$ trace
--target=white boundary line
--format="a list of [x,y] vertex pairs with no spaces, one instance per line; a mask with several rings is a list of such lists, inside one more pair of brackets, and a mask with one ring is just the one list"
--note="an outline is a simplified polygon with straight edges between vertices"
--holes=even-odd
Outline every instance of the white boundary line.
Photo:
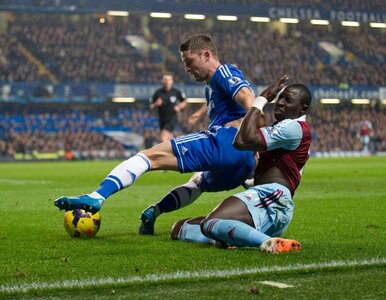
[[9,184],[47,184],[51,183],[51,181],[41,180],[20,180],[16,179],[0,178],[0,184],[4,183]]
[[268,285],[273,287],[282,288],[280,289],[287,288],[292,288],[295,286],[279,282],[269,281],[260,281],[257,283],[265,284],[263,285]]
[[66,289],[94,287],[109,285],[120,286],[139,282],[144,283],[149,283],[160,282],[170,280],[209,278],[226,278],[236,276],[254,274],[276,273],[292,271],[319,270],[334,268],[369,266],[374,266],[381,265],[386,263],[386,257],[384,258],[376,258],[368,260],[356,261],[334,261],[323,263],[300,264],[296,264],[285,266],[274,266],[257,268],[241,269],[218,270],[206,271],[196,271],[192,272],[186,271],[178,271],[174,273],[164,274],[151,274],[143,276],[131,276],[116,278],[111,277],[80,280],[71,280],[52,282],[40,282],[24,283],[13,285],[0,285],[0,293],[6,294],[13,293],[25,293],[34,290],[45,290]]

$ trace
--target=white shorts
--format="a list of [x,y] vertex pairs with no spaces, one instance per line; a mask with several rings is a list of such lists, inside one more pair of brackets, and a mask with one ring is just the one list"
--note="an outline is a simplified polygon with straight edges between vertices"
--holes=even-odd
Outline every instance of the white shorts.
[[275,183],[267,184],[254,186],[245,191],[234,195],[245,203],[252,217],[256,229],[261,232],[272,237],[280,236],[288,226],[293,216],[294,204],[292,200],[291,192],[285,186]]

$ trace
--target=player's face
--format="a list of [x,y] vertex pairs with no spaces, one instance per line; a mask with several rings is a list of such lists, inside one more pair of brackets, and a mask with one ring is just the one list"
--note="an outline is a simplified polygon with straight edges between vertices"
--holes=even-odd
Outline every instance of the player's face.
[[170,75],[164,75],[162,81],[164,89],[167,91],[171,90],[171,89],[173,85],[173,77]]
[[302,96],[297,89],[286,88],[279,96],[277,102],[276,100],[275,106],[274,113],[276,120],[280,121],[286,119],[295,119],[301,116],[302,108],[303,110],[303,105],[301,101]]
[[184,63],[186,72],[192,74],[196,82],[202,82],[206,81],[210,78],[208,65],[205,60],[203,56],[203,54],[199,54],[193,53],[190,51],[185,51],[181,53],[182,62],[183,61]]

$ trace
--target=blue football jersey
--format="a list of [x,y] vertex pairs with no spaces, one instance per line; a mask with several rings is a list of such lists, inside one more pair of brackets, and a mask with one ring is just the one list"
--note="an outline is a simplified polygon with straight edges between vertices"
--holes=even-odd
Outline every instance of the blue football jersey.
[[210,120],[209,129],[215,126],[222,126],[231,121],[244,117],[246,110],[235,100],[235,96],[242,87],[248,87],[253,93],[253,90],[249,82],[244,77],[243,73],[236,67],[230,64],[220,65],[211,78],[205,92],[208,108],[208,115]]

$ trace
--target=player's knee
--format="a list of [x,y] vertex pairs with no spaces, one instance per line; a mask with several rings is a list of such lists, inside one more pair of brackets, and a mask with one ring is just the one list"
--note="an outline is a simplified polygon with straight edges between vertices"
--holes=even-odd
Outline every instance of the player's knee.
[[174,223],[171,230],[171,239],[173,240],[177,240],[180,238],[178,238],[181,228],[186,221],[190,219],[182,219],[184,220],[180,220]]
[[205,225],[209,222],[207,221],[210,221],[210,218],[206,217],[200,222],[200,225],[201,233],[205,235],[206,236],[207,236],[207,232],[206,230],[207,226]]
[[202,176],[202,172],[197,172],[190,178],[189,182],[190,181],[196,185],[198,188],[200,185]]
[[149,149],[145,149],[140,151],[139,153],[145,156],[149,162],[151,170],[177,170],[177,163],[174,154],[172,150],[170,141],[169,141],[156,145]]

